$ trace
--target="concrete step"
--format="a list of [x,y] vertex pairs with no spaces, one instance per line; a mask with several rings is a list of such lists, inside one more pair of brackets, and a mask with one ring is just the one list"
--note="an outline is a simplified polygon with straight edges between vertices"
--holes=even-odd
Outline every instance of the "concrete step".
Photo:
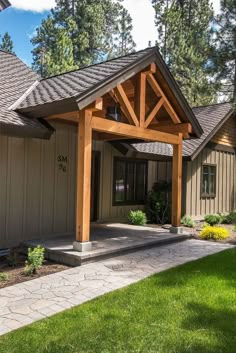
[[[191,238],[192,236],[188,234],[178,234],[164,233],[159,236],[153,239],[149,239],[130,244],[129,243],[118,246],[116,248],[112,247],[102,248],[85,252],[80,252],[73,250],[72,245],[70,248],[65,246],[56,246],[48,245],[47,241],[37,240],[27,241],[22,244],[23,253],[27,253],[27,248],[31,247],[35,247],[39,244],[45,248],[45,258],[52,261],[63,264],[75,267],[76,266],[80,266],[85,264],[115,257],[145,249],[155,247],[162,246],[186,240]],[[53,242],[56,244],[56,237]]]

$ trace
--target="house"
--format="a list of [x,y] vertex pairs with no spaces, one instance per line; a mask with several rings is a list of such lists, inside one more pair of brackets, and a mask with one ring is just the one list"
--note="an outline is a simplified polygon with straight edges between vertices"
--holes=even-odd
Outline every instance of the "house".
[[0,0],[0,12],[9,7],[10,6],[11,6],[10,2],[7,0]]
[[[90,221],[111,221],[124,219],[130,209],[142,208],[146,194],[173,158],[172,178],[172,219],[173,231],[178,231],[181,218],[182,172],[182,145],[184,158],[183,176],[196,180],[193,166],[198,157],[191,159],[199,137],[205,138],[201,145],[206,143],[204,123],[197,119],[170,73],[156,48],[149,48],[139,52],[88,67],[42,80],[14,55],[0,51],[0,76],[2,80],[0,91],[0,247],[17,245],[23,240],[54,235],[75,233],[75,248],[81,251],[90,247]],[[225,128],[226,118],[215,134],[219,145],[221,130]],[[190,207],[184,200],[188,191],[183,189],[183,205]]]
[[[236,210],[236,116],[231,103],[221,103],[193,108],[193,111],[204,132],[200,138],[196,139],[187,140],[183,142],[183,164],[182,187],[182,215],[187,214],[198,220],[203,219],[206,214],[213,213],[227,213]],[[136,151],[149,154],[149,160],[151,153],[155,159],[160,159],[153,167],[153,172],[156,176],[154,180],[158,181],[167,180],[171,181],[172,159],[173,152],[172,145],[168,144],[151,143],[145,144],[134,144],[130,145],[128,155]]]

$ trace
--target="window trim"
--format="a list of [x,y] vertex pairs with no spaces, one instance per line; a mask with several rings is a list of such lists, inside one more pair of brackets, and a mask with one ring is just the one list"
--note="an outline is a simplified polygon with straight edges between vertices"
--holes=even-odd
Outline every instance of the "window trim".
[[[145,188],[145,196],[147,195],[148,185],[148,161],[143,159],[137,159],[125,157],[119,157],[115,156],[113,159],[113,169],[112,188],[112,206],[120,206],[139,205],[144,205],[145,201],[146,200],[140,201],[127,201],[126,199],[127,195],[127,191],[125,187],[125,201],[121,201],[121,202],[115,200],[116,192],[115,188],[116,174],[115,170],[116,166],[116,161],[121,161],[125,162],[125,164],[128,162],[141,163],[145,165],[145,173],[146,177]],[[127,167],[125,167],[125,180],[127,180]]]
[[[201,198],[203,199],[212,198],[216,198],[216,193],[217,173],[217,165],[215,164],[208,163],[204,163],[203,165],[202,163],[201,174]],[[203,175],[204,167],[214,167],[215,169],[215,185],[214,192],[212,193],[204,193],[203,190]],[[209,179],[209,175],[208,173],[208,177]],[[209,180],[208,181],[209,183]]]

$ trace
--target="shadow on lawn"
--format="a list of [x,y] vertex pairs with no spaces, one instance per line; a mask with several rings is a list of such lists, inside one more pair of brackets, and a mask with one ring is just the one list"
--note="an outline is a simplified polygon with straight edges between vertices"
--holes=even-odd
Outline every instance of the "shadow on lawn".
[[[190,303],[188,307],[189,316],[181,323],[184,330],[191,331],[199,333],[197,342],[194,339],[189,349],[178,347],[176,352],[181,353],[193,352],[194,353],[232,353],[235,351],[236,343],[235,328],[236,330],[236,312],[233,310],[212,308],[206,305],[195,303]],[[210,336],[209,342],[209,347],[204,342],[204,336]]]

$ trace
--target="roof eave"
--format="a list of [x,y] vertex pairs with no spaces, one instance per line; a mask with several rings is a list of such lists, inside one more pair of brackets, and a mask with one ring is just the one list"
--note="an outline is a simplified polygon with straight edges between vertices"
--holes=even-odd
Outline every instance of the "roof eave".
[[193,161],[199,154],[203,149],[210,141],[217,132],[224,124],[233,114],[235,114],[233,107],[225,116],[215,128],[211,132],[207,137],[200,145],[190,157],[191,161]]

